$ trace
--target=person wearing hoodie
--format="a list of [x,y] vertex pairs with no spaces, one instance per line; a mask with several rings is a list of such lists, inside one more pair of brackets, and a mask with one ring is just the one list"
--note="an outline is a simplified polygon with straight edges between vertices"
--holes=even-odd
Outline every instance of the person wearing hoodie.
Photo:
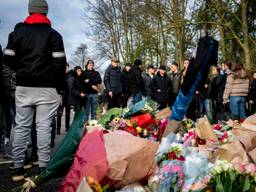
[[98,85],[102,83],[102,80],[100,75],[99,72],[94,69],[94,61],[92,60],[88,60],[86,65],[86,69],[83,73],[82,77],[84,85],[86,96],[87,94],[87,100],[85,106],[85,117],[84,121],[88,121],[90,115],[92,120],[96,120],[97,118],[96,112],[98,104]]
[[85,100],[86,94],[83,88],[82,75],[82,69],[80,66],[76,66],[73,71],[72,69],[70,72],[70,74],[67,79],[67,89],[68,87],[67,94],[68,94],[67,99],[67,104],[70,108],[72,106],[76,108],[82,108],[85,104]]
[[24,179],[24,168],[25,154],[27,150],[27,141],[29,141],[34,114],[36,115],[37,142],[39,162],[39,168],[44,169],[50,160],[51,126],[52,119],[53,119],[60,102],[60,97],[58,94],[63,90],[65,75],[66,59],[62,37],[58,32],[51,27],[51,21],[47,18],[48,8],[47,0],[29,0],[28,7],[29,15],[23,22],[16,25],[14,31],[10,33],[7,46],[4,52],[4,63],[16,72],[16,90],[15,94],[16,108],[16,115],[15,119],[16,125],[13,131],[14,136],[13,143],[13,148],[12,152],[14,161],[15,171],[12,178],[13,181],[20,181]]
[[168,102],[170,98],[170,94],[172,89],[171,85],[171,81],[167,75],[166,72],[166,68],[165,66],[161,66],[159,69],[158,73],[154,77],[150,84],[150,86],[152,94],[151,96],[153,100],[157,102],[159,104],[159,108],[158,109],[160,110],[167,107]]
[[236,62],[233,62],[231,68],[232,73],[227,76],[227,79],[223,96],[223,102],[224,104],[230,102],[230,108],[233,118],[237,120],[243,121],[246,117],[245,106],[246,108],[246,97],[248,96],[249,90],[249,78],[247,73],[242,65]]
[[142,61],[140,59],[136,59],[134,62],[134,63],[131,68],[130,87],[131,95],[133,99],[132,101],[133,103],[134,104],[138,102],[142,99],[142,96],[144,92],[144,82],[142,78],[142,68],[141,70],[142,65]]

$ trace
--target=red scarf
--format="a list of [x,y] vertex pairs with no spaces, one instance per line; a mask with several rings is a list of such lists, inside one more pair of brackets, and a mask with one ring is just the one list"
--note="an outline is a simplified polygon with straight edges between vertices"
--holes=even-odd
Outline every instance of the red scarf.
[[27,17],[24,22],[28,24],[46,24],[51,25],[51,21],[47,18],[48,17],[44,15],[39,13],[35,13],[37,14],[33,14]]

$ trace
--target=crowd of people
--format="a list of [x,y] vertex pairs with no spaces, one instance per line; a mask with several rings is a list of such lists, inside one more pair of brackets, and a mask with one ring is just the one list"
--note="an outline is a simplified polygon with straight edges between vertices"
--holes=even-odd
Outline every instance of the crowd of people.
[[[47,17],[48,7],[46,0],[35,1],[29,0],[29,15],[25,22],[18,24],[10,35],[6,49],[0,52],[1,75],[0,113],[1,152],[8,143],[12,131],[14,137],[12,145],[15,172],[13,178],[14,182],[24,179],[24,165],[26,164],[28,144],[32,141],[35,159],[38,160],[40,169],[44,169],[50,159],[50,147],[54,145],[55,131],[61,135],[61,117],[65,108],[65,130],[69,131],[70,121],[70,108],[80,108],[85,111],[84,122],[97,119],[97,109],[104,113],[106,102],[108,110],[115,107],[123,108],[141,101],[143,97],[148,97],[158,103],[160,110],[173,105],[181,87],[189,65],[189,60],[185,60],[183,65],[173,62],[168,65],[157,68],[153,65],[147,65],[140,59],[136,59],[132,64],[127,62],[121,70],[118,58],[112,58],[111,63],[102,75],[94,69],[95,65],[93,60],[88,60],[84,71],[79,65],[70,70],[66,60],[65,53],[61,35],[51,27],[51,22]],[[220,66],[212,66],[208,80],[196,93],[188,109],[186,117],[195,120],[205,114],[212,123],[230,117],[242,121],[248,115],[255,112],[256,106],[256,72],[252,73],[245,70],[242,64],[236,63],[222,62]]]

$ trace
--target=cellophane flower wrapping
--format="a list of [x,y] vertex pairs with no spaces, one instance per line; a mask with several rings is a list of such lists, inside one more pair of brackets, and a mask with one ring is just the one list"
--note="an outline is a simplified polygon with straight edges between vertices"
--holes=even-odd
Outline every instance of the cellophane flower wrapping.
[[174,160],[170,160],[172,161],[165,161],[163,162],[159,172],[159,183],[158,187],[156,191],[159,192],[167,192],[171,191],[173,192],[177,192],[181,191],[182,187],[183,186],[185,177],[184,172],[184,161]]
[[185,180],[182,191],[184,192],[188,192],[193,189],[194,190],[200,190],[204,188],[206,186],[207,182],[206,178],[209,173],[209,168],[208,164],[209,164],[208,160],[207,155],[199,151],[198,148],[190,147],[186,149],[186,158],[184,172],[185,176]]

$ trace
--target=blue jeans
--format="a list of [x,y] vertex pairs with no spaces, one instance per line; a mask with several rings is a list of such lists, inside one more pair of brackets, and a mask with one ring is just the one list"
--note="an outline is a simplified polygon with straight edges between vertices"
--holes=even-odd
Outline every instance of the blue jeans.
[[88,93],[87,98],[85,109],[85,118],[84,120],[85,122],[89,120],[89,116],[91,113],[91,118],[92,120],[96,120],[97,119],[96,112],[98,104],[98,94],[89,94]]
[[238,118],[243,119],[247,118],[246,117],[245,106],[245,101],[246,101],[245,97],[241,96],[230,96],[230,108],[232,115],[233,115]]
[[212,123],[213,119],[212,114],[212,101],[211,103],[210,99],[207,98],[207,99],[202,100],[202,106],[201,113],[204,113],[207,117],[210,123]]
[[132,95],[133,98],[132,103],[135,104],[140,101],[142,100],[142,92],[138,92],[138,93]]

